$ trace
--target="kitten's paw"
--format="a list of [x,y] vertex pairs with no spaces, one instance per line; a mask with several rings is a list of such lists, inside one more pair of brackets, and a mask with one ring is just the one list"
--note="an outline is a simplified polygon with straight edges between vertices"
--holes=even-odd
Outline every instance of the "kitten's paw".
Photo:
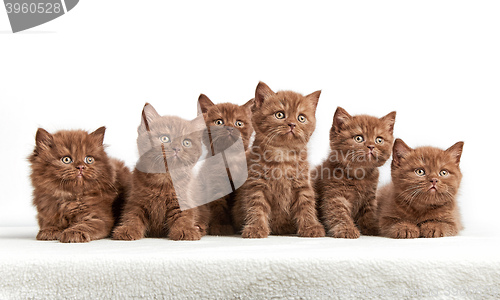
[[392,238],[405,239],[414,238],[418,238],[420,234],[420,230],[419,229],[416,225],[405,223],[401,223],[399,224],[393,225],[388,235],[388,236]]
[[212,235],[231,235],[235,234],[235,231],[232,225],[228,224],[211,224],[209,228],[209,234]]
[[256,226],[245,226],[242,232],[242,237],[245,238],[264,238],[268,237],[269,233],[269,231],[262,227]]
[[188,227],[176,226],[171,228],[169,234],[169,238],[173,240],[200,240],[202,236],[201,230],[198,226]]
[[77,243],[90,242],[91,238],[89,233],[78,230],[68,228],[68,229],[64,230],[59,238],[60,242],[67,243]]
[[118,226],[114,231],[112,235],[112,238],[116,240],[126,240],[128,241],[133,240],[137,240],[143,238],[143,233],[139,230],[135,228],[127,226]]
[[427,238],[434,238],[448,236],[456,235],[456,230],[453,230],[453,229],[449,224],[436,222],[427,222],[429,223],[425,223],[420,226],[420,237]]
[[36,237],[37,240],[57,240],[60,238],[61,234],[61,230],[53,228],[49,228],[47,229],[43,229],[39,231]]
[[207,226],[202,224],[196,224],[195,226],[199,231],[202,237],[206,235],[207,233]]
[[324,237],[325,235],[325,231],[324,227],[320,224],[317,224],[306,228],[304,229],[299,229],[298,232],[298,236],[303,237]]
[[340,224],[335,226],[329,231],[329,235],[336,238],[356,239],[360,237],[360,233],[358,229],[354,226],[349,226],[344,224]]

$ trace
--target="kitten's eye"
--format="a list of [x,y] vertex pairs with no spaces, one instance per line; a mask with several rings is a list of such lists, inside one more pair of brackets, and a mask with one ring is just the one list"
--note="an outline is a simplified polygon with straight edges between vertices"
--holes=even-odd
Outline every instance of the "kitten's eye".
[[450,173],[446,170],[441,170],[439,174],[441,176],[446,176]]
[[68,164],[72,163],[72,158],[68,156],[64,156],[66,157],[62,157],[61,160],[64,164]]
[[385,140],[381,137],[377,137],[375,140],[375,143],[378,144],[382,144],[384,141]]
[[84,160],[86,164],[93,164],[95,160],[92,156],[86,156]]
[[184,139],[182,143],[184,147],[188,148],[192,146],[192,141],[189,139]]
[[222,119],[218,119],[214,121],[215,125],[220,126],[224,125],[224,121]]
[[241,121],[236,121],[235,124],[237,127],[243,127],[244,123]]
[[169,143],[170,141],[170,140],[169,136],[165,135],[163,136],[162,136],[159,138],[162,143]]
[[364,141],[364,139],[362,135],[358,135],[354,137],[354,140],[358,143],[360,143]]
[[304,123],[306,121],[306,117],[303,115],[299,115],[298,117],[298,121],[302,123]]
[[416,175],[420,176],[424,176],[425,174],[425,170],[423,169],[416,169],[415,172]]
[[278,119],[284,119],[285,117],[285,116],[284,112],[280,111],[279,111],[275,113],[275,117]]

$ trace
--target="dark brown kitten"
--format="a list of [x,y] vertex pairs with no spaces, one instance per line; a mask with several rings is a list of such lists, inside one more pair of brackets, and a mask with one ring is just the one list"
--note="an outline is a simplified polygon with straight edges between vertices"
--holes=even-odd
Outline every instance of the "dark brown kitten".
[[187,200],[187,189],[192,176],[192,169],[202,152],[201,147],[201,136],[199,131],[203,128],[204,124],[201,118],[189,121],[173,116],[160,116],[148,102],[144,107],[141,120],[141,124],[138,129],[138,137],[137,141],[140,157],[137,163],[132,176],[132,188],[129,196],[126,200],[120,224],[113,232],[113,238],[121,240],[136,240],[145,237],[168,237],[174,240],[197,240],[201,238],[200,228],[195,225],[198,213],[196,208],[180,210]]
[[307,158],[307,144],[316,124],[315,113],[320,94],[320,90],[306,96],[290,91],[279,91],[275,93],[261,81],[256,88],[255,103],[252,109],[252,123],[256,133],[254,143],[248,154],[248,179],[245,183],[236,193],[236,199],[233,216],[236,228],[242,228],[242,238],[263,238],[271,234],[297,234],[303,237],[320,237],[325,235],[323,226],[319,222],[316,212],[314,194],[309,178],[309,166]]
[[368,235],[375,235],[377,231],[376,208],[377,208],[375,195],[379,176],[378,167],[382,166],[390,156],[393,140],[393,134],[396,112],[392,112],[380,119],[375,117],[364,115],[352,116],[339,106],[335,113],[330,134],[330,146],[331,150],[328,159],[311,172],[311,176],[316,193],[317,203],[320,219],[326,227],[327,235],[339,238],[358,238],[361,232]]
[[31,178],[34,189],[34,194],[33,202],[38,212],[37,216],[40,229],[36,238],[40,240],[59,240],[63,242],[87,242],[109,236],[114,223],[118,216],[130,183],[130,173],[127,167],[120,161],[108,158],[104,149],[103,143],[105,127],[101,127],[90,134],[81,130],[66,130],[57,132],[52,135],[40,127],[37,132],[35,149],[29,159],[32,171]]
[[[203,182],[203,188],[197,188],[207,197],[211,197],[206,202],[217,199],[200,208],[202,216],[202,224],[208,225],[208,233],[212,235],[230,235],[235,233],[232,222],[232,209],[234,201],[234,193],[226,194],[236,189],[232,176],[240,176],[241,171],[246,172],[247,167],[245,151],[248,147],[250,138],[253,132],[251,121],[251,108],[253,104],[253,98],[241,106],[230,103],[214,104],[206,95],[201,94],[198,101],[205,120],[207,130],[203,137],[203,141],[208,151],[206,158],[198,174],[199,183]],[[231,147],[241,138],[243,145],[242,151],[233,151]],[[209,159],[222,153],[225,165],[221,171],[220,161]],[[220,196],[216,195],[220,192],[224,193]],[[234,166],[230,171],[229,166]]]
[[392,183],[380,189],[377,195],[379,206],[379,217],[380,235],[395,238],[439,237],[456,235],[462,228],[459,211],[456,201],[456,197],[462,176],[459,166],[464,142],[458,142],[446,150],[430,147],[421,147],[413,149],[408,146],[400,139],[396,139],[393,149],[393,159],[391,167]]

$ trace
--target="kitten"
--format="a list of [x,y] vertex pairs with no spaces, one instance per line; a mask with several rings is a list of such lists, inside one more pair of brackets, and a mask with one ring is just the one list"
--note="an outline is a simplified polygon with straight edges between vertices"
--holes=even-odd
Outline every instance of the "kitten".
[[31,179],[34,190],[33,203],[36,207],[38,212],[37,216],[40,229],[36,237],[39,240],[58,240],[62,242],[87,242],[109,236],[115,221],[118,217],[122,205],[130,184],[130,172],[121,161],[109,158],[104,149],[103,143],[105,127],[101,127],[90,134],[81,130],[64,130],[51,134],[40,127],[36,134],[36,146],[29,159],[31,166]]
[[150,103],[146,103],[142,113],[141,124],[138,128],[138,137],[137,142],[140,157],[132,175],[132,186],[130,195],[126,200],[120,224],[113,232],[113,238],[120,240],[136,240],[145,237],[168,237],[174,240],[199,240],[201,236],[200,228],[196,227],[197,209],[181,209],[187,199],[187,188],[192,176],[192,169],[202,152],[201,146],[200,123],[204,126],[201,118],[189,121],[173,116],[160,116]]
[[247,238],[263,238],[271,234],[297,234],[303,237],[320,237],[325,235],[324,229],[317,217],[314,198],[314,192],[309,181],[309,165],[307,159],[307,144],[316,124],[315,113],[321,90],[306,96],[290,91],[279,91],[275,94],[265,83],[260,82],[256,88],[255,103],[252,109],[252,123],[256,133],[254,143],[248,154],[248,179],[236,193],[236,200],[233,212],[235,227],[239,229],[243,226],[242,237]]
[[458,142],[446,150],[430,147],[421,147],[413,149],[408,146],[400,139],[396,139],[393,149],[393,159],[391,167],[392,183],[380,189],[377,195],[379,203],[379,220],[380,232],[382,236],[394,238],[415,238],[422,237],[427,238],[449,236],[455,236],[462,228],[456,198],[462,176],[459,166],[464,142]]
[[334,115],[333,122],[330,133],[330,146],[331,150],[328,158],[311,173],[314,188],[316,192],[317,204],[320,219],[325,226],[328,236],[339,238],[358,238],[361,233],[369,235],[376,235],[377,231],[376,206],[375,194],[379,177],[378,167],[382,166],[390,156],[393,139],[393,134],[396,112],[392,112],[380,119],[375,117],[365,115],[351,116],[343,108],[338,107]]
[[[206,123],[207,130],[203,136],[203,140],[208,152],[204,163],[198,173],[198,194],[203,194],[207,199],[202,203],[211,202],[200,208],[203,221],[201,226],[208,227],[208,233],[212,235],[231,235],[235,233],[232,222],[231,210],[233,206],[234,196],[233,192],[238,186],[238,179],[247,177],[247,168],[245,152],[248,148],[253,129],[251,122],[251,108],[253,104],[253,99],[240,106],[235,104],[227,103],[214,104],[206,95],[201,94],[198,101]],[[210,158],[222,153],[223,162]],[[243,148],[239,149],[236,144],[240,138],[243,144]]]

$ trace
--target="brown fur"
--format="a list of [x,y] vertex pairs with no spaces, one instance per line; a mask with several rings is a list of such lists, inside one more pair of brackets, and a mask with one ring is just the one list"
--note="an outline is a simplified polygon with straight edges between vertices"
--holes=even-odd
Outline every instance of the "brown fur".
[[[391,167],[392,177],[392,183],[380,189],[377,195],[379,206],[379,223],[381,236],[395,238],[414,238],[421,237],[430,238],[456,235],[462,228],[456,197],[462,176],[460,171],[459,164],[463,146],[463,142],[458,142],[446,150],[430,147],[423,147],[412,149],[405,144],[401,139],[397,139],[394,144],[393,153],[393,159]],[[416,172],[421,168],[426,173],[420,177]],[[446,170],[447,175],[440,174],[441,170]],[[432,189],[434,179],[436,190]]]
[[[361,233],[374,236],[377,232],[376,207],[376,200],[375,196],[379,173],[377,168],[383,165],[390,156],[393,139],[393,130],[396,112],[392,112],[381,119],[372,116],[362,115],[352,117],[343,109],[339,107],[335,113],[332,127],[330,133],[330,146],[331,150],[328,159],[311,172],[311,176],[316,193],[319,214],[329,236],[340,238],[358,238]],[[357,142],[355,138],[362,135],[363,141]],[[377,138],[383,138],[382,143],[376,143]],[[368,154],[372,146],[374,156]]]
[[[181,211],[178,199],[185,199],[188,186],[192,176],[191,170],[201,154],[201,138],[197,126],[198,120],[188,121],[172,116],[160,116],[149,103],[144,106],[142,122],[138,129],[138,145],[140,158],[133,173],[130,197],[127,198],[120,224],[113,232],[113,238],[121,240],[136,240],[145,237],[168,237],[174,240],[199,240],[203,233],[195,225],[198,213],[196,208]],[[183,189],[175,189],[171,176],[172,172],[180,172],[176,178]],[[169,136],[171,140],[167,143],[162,143],[159,139],[163,136]],[[193,144],[189,147],[185,147],[182,142],[188,138]],[[175,149],[179,149],[178,158],[174,158]],[[164,161],[164,154],[168,162],[168,167]]]
[[[33,203],[36,207],[38,212],[37,216],[40,229],[36,238],[40,240],[58,240],[62,242],[87,242],[109,236],[115,221],[118,217],[121,207],[130,184],[130,172],[121,161],[108,158],[104,149],[103,142],[105,128],[101,127],[91,134],[81,130],[59,131],[52,135],[40,127],[36,135],[36,145],[32,154],[29,158],[32,170],[31,177],[34,193]],[[84,160],[88,156],[94,157],[94,162],[89,164]],[[66,164],[62,162],[62,157],[70,157],[72,161]],[[79,167],[83,176],[78,176],[80,172]]]
[[[241,106],[230,103],[226,103],[214,104],[206,95],[201,94],[198,101],[206,123],[207,129],[210,133],[210,138],[208,134],[204,135],[203,142],[207,148],[207,159],[212,156],[223,151],[228,151],[229,146],[241,137],[245,150],[248,149],[249,141],[253,131],[251,120],[251,108],[253,105],[253,98]],[[235,233],[233,226],[232,215],[231,211],[234,203],[234,192],[200,207],[201,226],[208,226],[208,233],[212,235],[230,235]],[[226,182],[228,167],[224,173],[214,173],[209,170],[213,167],[209,161],[205,161],[198,174],[210,175],[211,178],[206,181],[212,183],[205,187],[202,192],[212,195],[216,195],[218,188],[218,183]],[[245,159],[245,155],[242,156],[237,153],[231,156],[233,166],[242,164],[233,160]],[[224,155],[231,155],[229,152]],[[239,172],[233,169],[232,172]],[[206,189],[211,189],[208,193]],[[223,124],[219,123],[221,119]],[[246,161],[243,162],[246,167]]]
[[[252,111],[252,121],[256,134],[254,143],[247,155],[248,167],[248,179],[242,187],[237,190],[233,216],[236,228],[242,229],[242,238],[263,238],[271,234],[297,234],[303,237],[319,237],[324,236],[324,228],[319,222],[315,208],[314,193],[309,180],[309,165],[307,159],[307,143],[315,128],[315,113],[320,94],[320,90],[306,96],[290,91],[279,91],[275,93],[265,84],[260,82],[256,88],[255,101]],[[301,115],[306,117],[303,123],[298,120]],[[283,113],[283,118],[278,118]],[[293,134],[289,131],[293,128]]]

